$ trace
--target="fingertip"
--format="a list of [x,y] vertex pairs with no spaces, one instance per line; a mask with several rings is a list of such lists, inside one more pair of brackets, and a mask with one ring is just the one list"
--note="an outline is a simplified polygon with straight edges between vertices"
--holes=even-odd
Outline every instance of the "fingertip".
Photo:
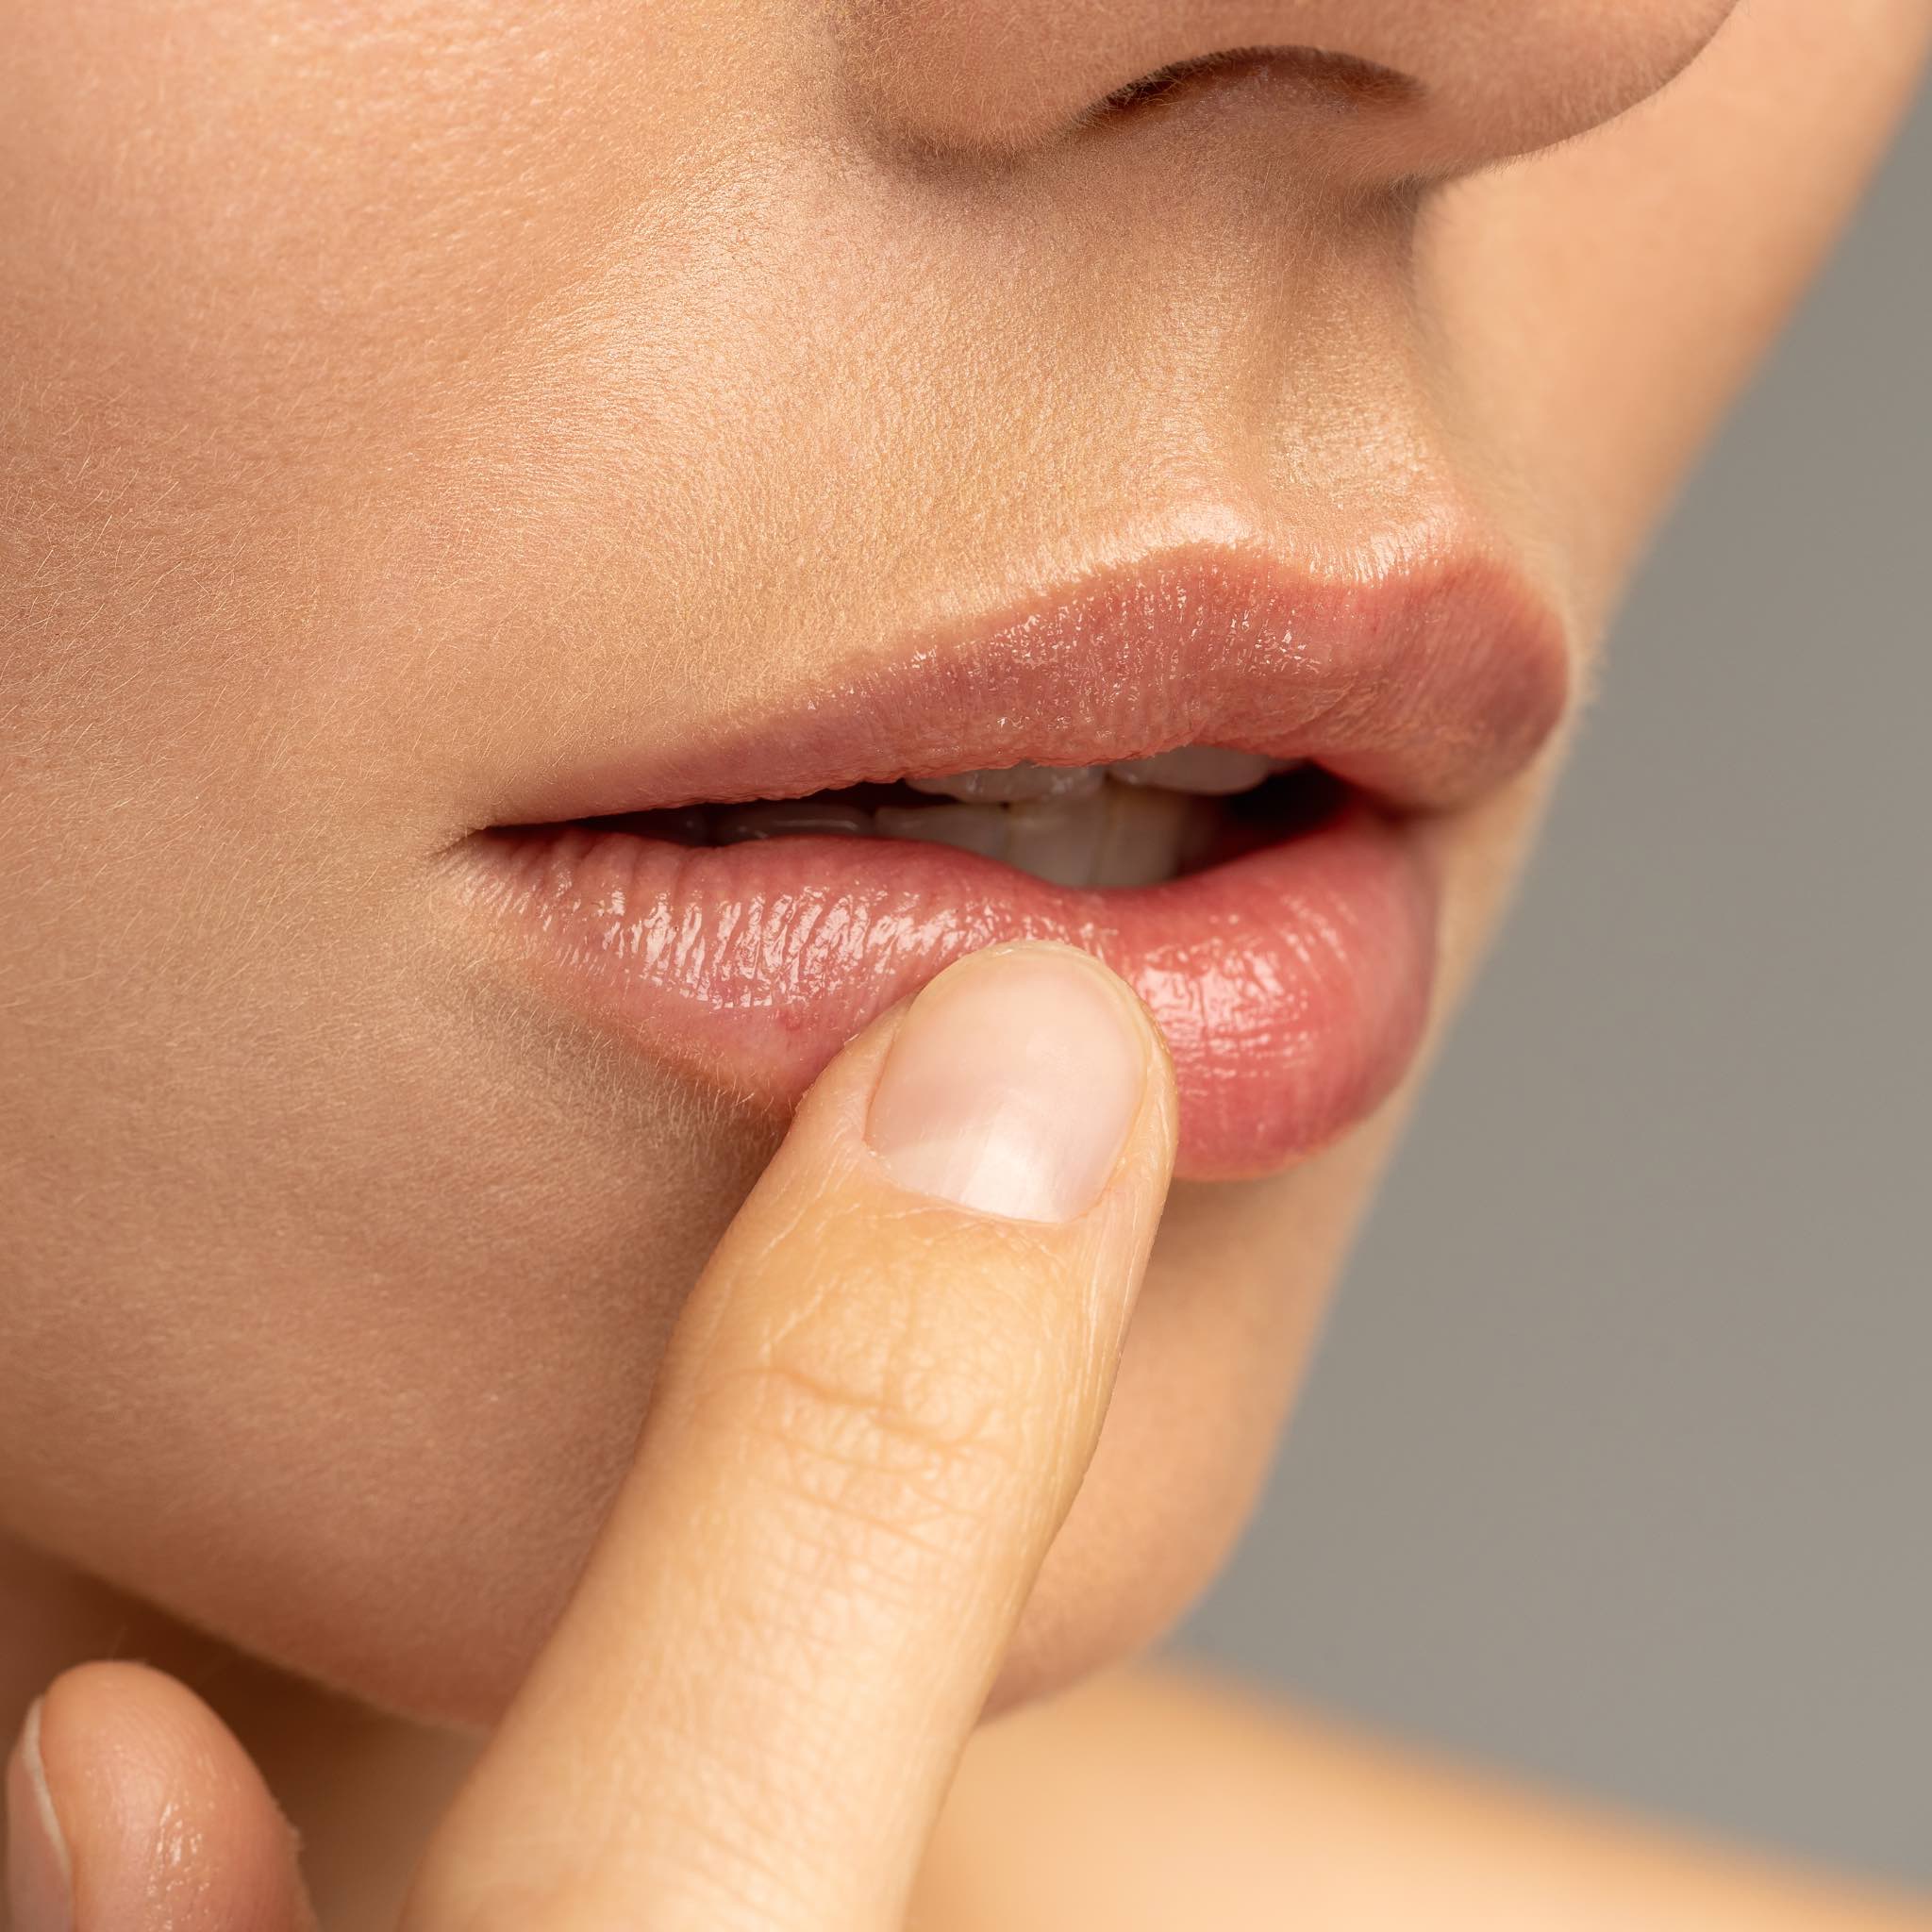
[[1064,1224],[1089,1213],[1130,1168],[1138,1179],[1150,1159],[1163,1174],[1172,1165],[1175,1113],[1172,1065],[1158,1029],[1134,990],[1091,954],[1061,943],[1025,941],[991,946],[955,962],[927,984],[897,1017],[865,1114],[865,1141],[893,1184],[909,1193],[1003,1219]]
[[[117,1932],[125,1925],[167,1924],[173,1932],[303,1932],[313,1924],[296,1867],[296,1837],[241,1743],[207,1704],[178,1680],[137,1661],[101,1660],[75,1666],[58,1677],[36,1705],[31,1741],[23,1731],[18,1785],[58,1834],[52,1855],[29,1839],[27,1870],[41,1921],[25,1916],[16,1902],[17,1932]],[[16,1781],[9,1771],[9,1834],[17,1822]]]

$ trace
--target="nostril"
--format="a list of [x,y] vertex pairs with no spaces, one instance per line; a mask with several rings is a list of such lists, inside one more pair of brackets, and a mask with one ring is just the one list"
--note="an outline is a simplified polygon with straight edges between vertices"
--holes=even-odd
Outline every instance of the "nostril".
[[[1570,140],[1650,96],[1691,59],[1740,2],[1733,0],[1085,0],[1078,7],[1013,0],[846,0],[832,9],[841,81],[859,134],[883,156],[1007,165],[1063,150],[1070,134],[1148,130],[1147,166],[1217,171],[1286,161],[1295,177],[1375,189],[1448,179]],[[1179,152],[1196,122],[1218,143],[1219,158],[1188,160]],[[1297,44],[1255,44],[1245,37],[1290,20]]]
[[1406,74],[1357,57],[1310,46],[1257,46],[1231,48],[1167,64],[1114,89],[1095,107],[1094,113],[1136,110],[1171,104],[1203,87],[1235,82],[1285,83],[1360,107],[1408,104],[1421,95],[1421,85]]
[[1102,111],[1117,111],[1140,108],[1169,100],[1191,84],[1208,77],[1229,78],[1239,72],[1249,71],[1270,57],[1265,49],[1239,49],[1173,62],[1123,84],[1105,96],[1099,107]]

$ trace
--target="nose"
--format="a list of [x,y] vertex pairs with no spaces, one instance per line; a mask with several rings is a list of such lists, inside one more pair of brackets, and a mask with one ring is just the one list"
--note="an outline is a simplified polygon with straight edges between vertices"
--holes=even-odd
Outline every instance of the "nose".
[[1605,122],[1657,91],[1698,53],[1730,12],[1736,0],[836,0],[843,66],[861,115],[889,139],[927,151],[1015,156],[1073,135],[1104,116],[1218,96],[1241,85],[1330,163],[1358,176],[1440,178],[1552,145]]

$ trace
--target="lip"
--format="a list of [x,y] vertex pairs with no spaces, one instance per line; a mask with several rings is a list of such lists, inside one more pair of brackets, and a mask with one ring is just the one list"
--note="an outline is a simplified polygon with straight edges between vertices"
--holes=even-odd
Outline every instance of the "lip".
[[[649,751],[619,741],[514,792],[513,815],[451,852],[458,898],[504,932],[539,982],[659,1062],[710,1084],[781,1105],[793,1102],[847,1038],[958,957],[997,941],[1043,937],[1084,946],[1119,970],[1147,1002],[1174,1054],[1181,1105],[1181,1174],[1212,1179],[1264,1173],[1313,1152],[1368,1115],[1403,1076],[1427,1023],[1435,962],[1438,845],[1424,822],[1484,797],[1528,766],[1564,711],[1569,662],[1560,627],[1517,573],[1485,551],[1445,549],[1339,574],[1311,575],[1257,549],[1198,545],[1159,554],[968,625],[925,634]],[[919,841],[808,838],[696,848],[569,821],[729,799],[765,798],[1019,762],[1090,764],[1146,756],[1191,742],[1319,762],[1353,789],[1348,805],[1311,831],[1162,885],[1108,891],[1059,888],[974,855]]]

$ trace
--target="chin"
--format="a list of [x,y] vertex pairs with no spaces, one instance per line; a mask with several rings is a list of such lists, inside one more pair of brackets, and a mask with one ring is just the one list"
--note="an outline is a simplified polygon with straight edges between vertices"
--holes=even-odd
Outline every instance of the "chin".
[[[126,1579],[140,1591],[248,1654],[358,1702],[419,1724],[477,1732],[494,1724],[508,1705],[567,1598],[632,1451],[639,1413],[616,1394],[645,1366],[642,1349],[573,1408],[553,1402],[576,1376],[525,1382],[522,1394],[446,1419],[423,1441],[411,1481],[402,1482],[377,1425],[344,1430],[321,1468],[285,1469],[220,1513],[224,1542],[192,1576],[175,1571]],[[1158,1641],[1209,1583],[1246,1521],[1313,1331],[1362,1152],[1345,1147],[1272,1181],[1177,1186],[1128,1340],[1100,1449],[1024,1610],[985,1709],[989,1717],[1054,1692]],[[573,1369],[612,1357],[611,1338],[586,1327],[562,1353]],[[480,1353],[465,1368],[476,1388],[503,1367]],[[709,1216],[698,1216],[690,1245],[703,1248]]]
[[[412,1722],[468,1731],[491,1726],[510,1702],[566,1602],[633,1454],[658,1364],[689,1290],[783,1131],[784,1110],[724,1104],[663,1079],[640,1094],[601,1058],[578,1066],[574,1104],[559,1116],[539,1109],[529,1067],[557,1079],[557,1054],[466,1055],[458,1105],[430,1060],[416,1078],[392,1052],[381,1064],[384,1101],[444,1122],[441,1145],[384,1135],[384,1168],[400,1204],[387,1236],[409,1271],[360,1281],[350,1257],[325,1252],[307,1273],[286,1257],[275,1277],[276,1323],[227,1320],[221,1330],[222,1410],[186,1427],[210,1372],[206,1332],[189,1335],[172,1300],[158,1298],[129,1339],[141,1370],[123,1425],[153,1446],[94,1470],[102,1509],[84,1524],[52,1500],[20,1529],[32,1541],[250,1657]],[[1177,1182],[1171,1192],[1094,1460],[1022,1616],[986,1707],[991,1714],[1048,1694],[1158,1641],[1210,1583],[1249,1516],[1353,1227],[1404,1103],[1401,1094],[1327,1149],[1264,1179]],[[208,1294],[232,1313],[258,1302],[262,1251],[253,1242]],[[344,1152],[326,1171],[343,1198],[372,1197]],[[92,1409],[68,1418],[71,1436],[100,1421]],[[373,1111],[351,1139],[365,1159]]]

